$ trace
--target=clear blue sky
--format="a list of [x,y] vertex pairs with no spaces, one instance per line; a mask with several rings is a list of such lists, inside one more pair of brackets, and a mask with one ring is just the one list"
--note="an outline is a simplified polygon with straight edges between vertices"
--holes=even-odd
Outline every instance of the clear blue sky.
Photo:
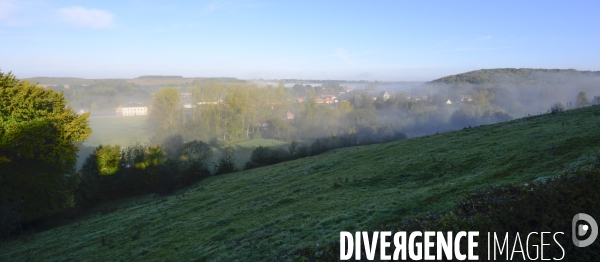
[[246,79],[278,79],[282,78],[370,80],[431,80],[447,75],[485,68],[571,68],[581,70],[600,70],[600,1],[300,1],[144,1],[138,0],[106,1],[86,1],[0,0],[0,71],[12,71],[17,77],[60,76],[91,78],[131,78],[143,75],[181,75],[185,77],[225,76]]

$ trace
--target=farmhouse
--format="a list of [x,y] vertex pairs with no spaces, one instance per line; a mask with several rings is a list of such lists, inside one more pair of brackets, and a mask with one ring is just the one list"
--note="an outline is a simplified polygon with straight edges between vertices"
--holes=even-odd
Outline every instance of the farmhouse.
[[140,103],[133,103],[131,102],[125,106],[121,106],[116,109],[117,116],[138,116],[147,115],[148,113],[148,108]]

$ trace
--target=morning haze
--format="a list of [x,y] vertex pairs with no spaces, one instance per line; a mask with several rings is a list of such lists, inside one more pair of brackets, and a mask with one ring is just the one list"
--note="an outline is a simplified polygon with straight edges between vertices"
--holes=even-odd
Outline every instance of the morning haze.
[[[340,232],[380,232],[478,231],[476,254],[483,258],[489,255],[487,231],[511,238],[531,232],[561,232],[550,247],[543,235],[521,243],[529,248],[544,248],[544,257],[562,257],[570,261],[585,261],[600,254],[600,241],[580,249],[571,240],[588,236],[571,230],[573,216],[581,213],[600,219],[597,189],[600,185],[600,140],[596,131],[600,123],[600,36],[591,33],[600,20],[594,12],[599,6],[593,2],[482,2],[460,3],[382,1],[378,2],[152,1],[77,3],[68,1],[28,1],[0,0],[0,244],[1,261],[340,261]],[[456,250],[474,248],[462,242]]]

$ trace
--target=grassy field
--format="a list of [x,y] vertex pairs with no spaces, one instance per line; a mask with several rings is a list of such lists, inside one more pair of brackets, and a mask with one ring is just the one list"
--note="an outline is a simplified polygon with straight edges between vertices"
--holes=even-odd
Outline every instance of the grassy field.
[[[600,153],[600,105],[553,115],[545,115],[436,135],[383,144],[334,150],[320,155],[261,168],[209,178],[173,196],[163,197],[148,195],[107,204],[92,211],[81,220],[31,236],[0,244],[0,261],[194,261],[283,261],[292,259],[296,251],[305,247],[313,247],[339,238],[339,231],[369,230],[384,222],[426,212],[447,210],[453,207],[457,199],[474,190],[498,183],[530,181],[556,175],[571,167],[587,161],[585,156]],[[103,215],[98,211],[108,207],[118,207],[117,211]]]
[[147,120],[147,116],[137,116],[133,117],[98,117],[90,119],[90,126],[92,130],[92,134],[88,138],[82,145],[78,154],[78,169],[87,156],[91,154],[96,147],[102,144],[106,145],[108,144],[126,146],[137,143],[144,144],[149,143],[151,135],[151,132],[146,124]]

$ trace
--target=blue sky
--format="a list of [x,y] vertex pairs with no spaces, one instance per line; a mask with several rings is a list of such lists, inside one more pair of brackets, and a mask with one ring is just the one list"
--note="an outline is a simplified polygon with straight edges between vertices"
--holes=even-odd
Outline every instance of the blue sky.
[[0,0],[0,71],[12,71],[17,77],[60,76],[91,78],[132,78],[142,75],[181,75],[185,77],[202,77],[221,76],[248,79],[279,79],[283,78],[406,81],[431,80],[448,75],[485,68],[571,68],[581,70],[600,70],[600,1],[175,1],[127,1],[88,1]]

